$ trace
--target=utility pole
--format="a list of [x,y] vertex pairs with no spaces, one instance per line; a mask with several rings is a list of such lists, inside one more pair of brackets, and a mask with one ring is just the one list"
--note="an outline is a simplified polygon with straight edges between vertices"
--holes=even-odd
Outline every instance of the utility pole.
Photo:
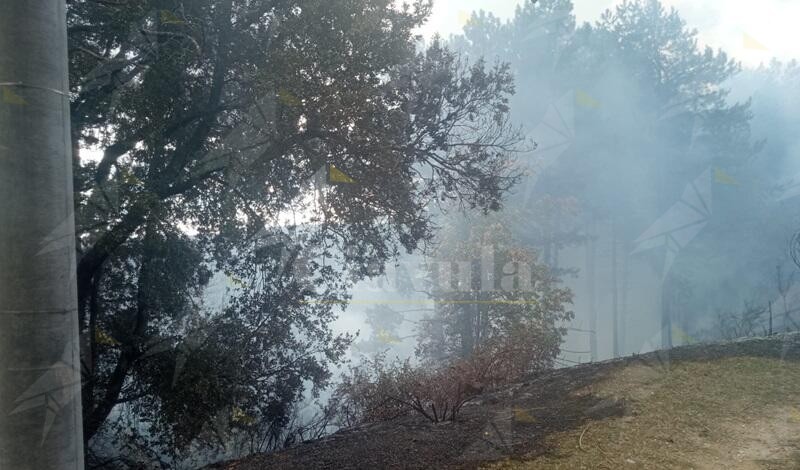
[[56,469],[79,470],[84,469],[81,412],[74,219],[65,0],[0,0],[0,469]]

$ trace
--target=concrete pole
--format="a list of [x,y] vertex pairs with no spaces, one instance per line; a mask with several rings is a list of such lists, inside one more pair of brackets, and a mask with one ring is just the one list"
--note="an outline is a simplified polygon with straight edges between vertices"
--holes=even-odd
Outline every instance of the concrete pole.
[[75,243],[69,111],[65,0],[0,0],[0,470],[35,469],[84,469],[83,460],[77,306],[75,276]]

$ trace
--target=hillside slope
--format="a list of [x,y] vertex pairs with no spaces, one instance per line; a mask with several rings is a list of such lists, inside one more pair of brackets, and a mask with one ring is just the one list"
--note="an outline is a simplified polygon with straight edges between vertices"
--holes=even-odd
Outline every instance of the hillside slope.
[[794,334],[714,344],[689,346],[553,371],[472,400],[456,423],[429,424],[414,417],[350,429],[281,452],[220,464],[214,468],[235,469],[333,468],[337,469],[422,468],[464,469],[485,468],[511,469],[638,468],[705,468],[778,469],[800,468],[800,335]]

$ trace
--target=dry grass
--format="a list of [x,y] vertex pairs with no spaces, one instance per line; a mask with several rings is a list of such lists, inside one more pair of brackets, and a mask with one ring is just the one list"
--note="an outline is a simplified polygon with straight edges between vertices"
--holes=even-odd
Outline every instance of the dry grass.
[[493,469],[666,468],[718,468],[767,469],[800,468],[800,366],[797,362],[757,357],[730,357],[707,362],[687,361],[666,365],[630,364],[612,372],[605,378],[573,393],[594,395],[625,402],[626,415],[589,422],[580,428],[547,435],[548,452],[530,460],[508,460],[485,467]]

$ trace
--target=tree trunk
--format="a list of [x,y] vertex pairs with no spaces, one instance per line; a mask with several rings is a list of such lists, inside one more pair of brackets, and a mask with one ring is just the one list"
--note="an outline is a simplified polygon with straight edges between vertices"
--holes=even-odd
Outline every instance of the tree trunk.
[[75,239],[67,62],[66,14],[64,1],[1,0],[0,5],[0,171],[0,333],[0,464],[1,469],[84,469],[81,414],[78,324],[75,276]]
[[623,243],[623,259],[621,287],[621,305],[620,318],[619,341],[621,352],[623,355],[627,354],[626,340],[628,312],[628,299],[629,277],[629,273],[630,247],[628,243]]
[[150,294],[154,286],[152,274],[153,248],[159,242],[155,236],[155,228],[151,222],[146,222],[145,227],[145,232],[137,285],[137,303],[136,316],[129,342],[121,346],[122,351],[109,380],[104,385],[104,393],[102,397],[92,399],[92,406],[84,409],[84,440],[88,441],[98,432],[120,400],[125,381],[135,363],[140,358],[140,342],[146,333],[152,308]]
[[[474,349],[475,315],[477,302],[471,305],[469,304],[456,305],[455,308],[460,311],[461,331],[461,358],[467,358],[471,356]],[[474,296],[472,293],[468,295]]]
[[595,362],[598,358],[597,343],[597,319],[595,289],[595,274],[596,249],[594,227],[594,216],[592,215],[592,220],[587,231],[588,235],[587,244],[586,274],[587,288],[587,298],[590,328],[589,326],[591,360]]
[[661,322],[662,344],[662,349],[672,349],[672,294],[672,283],[669,279],[664,282],[662,289],[661,310]]
[[612,244],[611,255],[612,259],[611,263],[612,267],[611,279],[612,283],[612,310],[613,319],[612,323],[613,335],[613,358],[619,357],[619,316],[618,293],[617,257],[617,233],[616,220],[612,218]]

